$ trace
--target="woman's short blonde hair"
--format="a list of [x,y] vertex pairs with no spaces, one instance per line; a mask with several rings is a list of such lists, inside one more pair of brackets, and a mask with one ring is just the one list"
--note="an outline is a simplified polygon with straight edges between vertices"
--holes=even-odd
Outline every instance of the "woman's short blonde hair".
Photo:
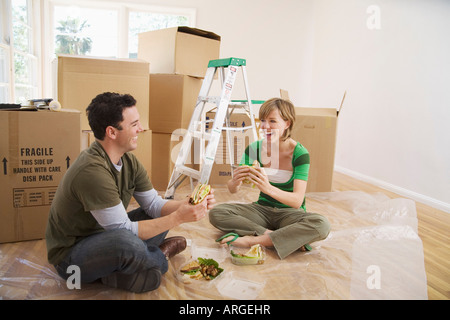
[[284,121],[289,121],[290,124],[281,137],[281,140],[284,141],[291,137],[292,130],[295,120],[295,109],[293,104],[288,100],[283,99],[279,98],[271,98],[263,103],[259,111],[259,119],[263,120],[267,118],[270,113],[274,110],[278,110],[281,117]]

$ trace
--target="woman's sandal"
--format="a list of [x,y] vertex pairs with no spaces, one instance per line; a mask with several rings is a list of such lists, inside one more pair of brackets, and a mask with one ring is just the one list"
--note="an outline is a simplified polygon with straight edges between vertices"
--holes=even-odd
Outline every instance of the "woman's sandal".
[[[224,239],[231,236],[235,237],[232,240],[228,241],[227,240],[227,245],[229,245],[236,240],[240,236],[236,233],[231,232],[222,236],[215,240],[217,242],[219,242]],[[306,251],[311,251],[312,249],[313,248],[309,245],[311,244],[305,244],[303,247],[305,252]]]
[[228,246],[229,244],[230,246],[230,243],[234,242],[238,237],[239,239],[239,235],[235,233],[231,232],[229,233],[228,233],[215,240],[216,242],[220,242],[222,240],[228,237],[232,236],[235,237],[231,240],[226,242]]

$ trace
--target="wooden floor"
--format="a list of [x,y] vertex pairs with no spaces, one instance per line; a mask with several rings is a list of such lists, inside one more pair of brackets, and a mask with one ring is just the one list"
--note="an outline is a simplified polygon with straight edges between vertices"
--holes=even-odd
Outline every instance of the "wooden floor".
[[[450,214],[416,202],[416,207],[418,222],[418,232],[423,244],[425,270],[427,279],[428,299],[433,300],[450,300]],[[1,271],[3,266],[11,265],[9,269],[14,268],[11,261],[15,260],[19,260],[23,257],[32,256],[34,252],[45,252],[45,240],[38,240],[36,241],[28,241],[11,244],[0,244],[0,298],[9,299],[22,299],[33,298],[33,293],[24,291],[33,291],[34,285],[31,289],[18,287],[13,290],[9,290],[6,295],[2,297],[1,282],[2,276]],[[356,190],[371,193],[380,192],[391,198],[398,198],[399,196],[395,194],[364,182],[355,179],[335,171],[333,187],[333,191],[343,191]],[[22,263],[17,264],[18,268],[25,267],[33,267],[27,259],[27,266]],[[40,284],[39,290],[43,290],[47,287],[51,290],[51,285]],[[14,276],[14,272],[20,273],[21,269],[20,270],[8,271],[8,277]],[[52,295],[50,291],[46,296],[51,298]],[[32,276],[29,281],[37,281]],[[7,281],[13,281],[10,277]],[[40,267],[36,265],[36,270]],[[46,293],[40,293],[41,296]]]
[[[418,233],[423,243],[424,256],[428,290],[428,299],[433,300],[450,299],[450,214],[420,203],[416,202],[416,206],[418,222]],[[338,172],[334,172],[333,191],[359,190],[370,193],[377,192],[381,192],[392,198],[400,197],[399,195],[358,180]]]

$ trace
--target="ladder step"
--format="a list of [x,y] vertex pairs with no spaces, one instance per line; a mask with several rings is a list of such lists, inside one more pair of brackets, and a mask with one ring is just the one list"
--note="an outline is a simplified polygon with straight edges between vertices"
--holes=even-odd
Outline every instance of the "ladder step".
[[208,64],[208,68],[213,67],[215,68],[220,67],[227,67],[231,65],[234,66],[246,66],[246,61],[245,59],[237,58],[232,58],[234,57],[230,58],[220,59],[214,60],[210,60]]
[[218,104],[220,101],[220,97],[218,96],[199,96],[198,99],[198,101],[212,103]]
[[175,168],[175,170],[182,174],[189,176],[197,180],[201,179],[200,178],[200,171],[192,168],[187,167],[183,165],[180,166]]
[[251,129],[254,127],[252,126],[248,126],[244,127],[225,127],[221,128],[224,130],[231,131],[242,131],[246,130]]
[[202,138],[206,140],[207,141],[209,141],[211,137],[211,133],[206,131],[205,132],[199,131],[193,131],[192,134],[193,137],[197,139],[202,139]]
[[[247,100],[231,100],[230,105],[232,105],[237,104],[235,105],[245,104],[249,101]],[[254,104],[262,104],[266,101],[264,100],[251,100],[251,103]]]

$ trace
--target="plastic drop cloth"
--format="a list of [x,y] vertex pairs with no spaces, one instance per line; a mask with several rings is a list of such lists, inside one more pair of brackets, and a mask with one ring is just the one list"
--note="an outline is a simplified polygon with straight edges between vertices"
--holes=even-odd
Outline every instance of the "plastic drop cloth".
[[[427,286],[422,243],[417,233],[417,221],[415,203],[404,198],[391,199],[382,194],[371,194],[355,191],[307,194],[307,210],[325,215],[331,221],[332,229],[327,239],[312,244],[313,250],[308,252],[296,252],[281,261],[273,249],[266,248],[266,262],[261,265],[241,266],[233,265],[227,248],[221,247],[214,240],[223,234],[211,226],[207,218],[195,223],[184,224],[170,231],[169,236],[182,235],[189,239],[189,248],[170,260],[169,271],[165,274],[158,290],[142,294],[135,294],[107,287],[98,282],[81,285],[81,289],[69,289],[65,280],[61,279],[46,259],[45,240],[20,242],[0,245],[0,298],[5,299],[275,299],[427,299]],[[195,280],[188,284],[182,281],[179,270],[183,265],[198,256],[216,259],[225,271],[213,281]],[[225,188],[221,187],[215,189],[217,202],[250,202],[257,199],[257,189],[244,188],[237,194],[231,196]],[[187,187],[177,190],[176,199],[190,193]]]

